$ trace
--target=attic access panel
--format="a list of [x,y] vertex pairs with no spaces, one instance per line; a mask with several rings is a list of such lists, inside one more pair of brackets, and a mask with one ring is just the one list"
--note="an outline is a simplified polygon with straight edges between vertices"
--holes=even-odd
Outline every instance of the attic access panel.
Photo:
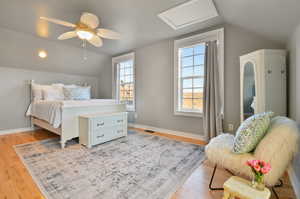
[[159,19],[160,18],[166,23],[174,29],[176,30],[194,24],[206,21],[207,20],[218,16],[218,13],[214,4],[212,0],[191,0],[189,1],[184,3],[158,14]]

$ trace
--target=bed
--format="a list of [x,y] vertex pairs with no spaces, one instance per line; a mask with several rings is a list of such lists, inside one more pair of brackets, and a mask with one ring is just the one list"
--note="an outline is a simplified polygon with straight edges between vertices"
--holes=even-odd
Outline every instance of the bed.
[[[126,112],[126,108],[125,104],[118,103],[116,100],[110,99],[91,99],[87,100],[31,100],[31,103],[27,111],[26,115],[31,117],[32,126],[33,125],[37,126],[52,132],[56,134],[60,135],[60,139],[61,147],[64,148],[67,141],[79,136],[79,120],[78,118],[80,115],[94,113],[117,112]],[[31,85],[34,84],[32,80]]]

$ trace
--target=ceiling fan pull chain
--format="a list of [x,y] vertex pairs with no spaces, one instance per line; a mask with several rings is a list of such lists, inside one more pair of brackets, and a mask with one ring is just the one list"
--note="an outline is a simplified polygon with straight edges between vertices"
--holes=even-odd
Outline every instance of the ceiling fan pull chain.
[[81,40],[84,42],[82,42],[83,54],[83,60],[87,60],[87,56],[86,47],[86,40],[85,39]]

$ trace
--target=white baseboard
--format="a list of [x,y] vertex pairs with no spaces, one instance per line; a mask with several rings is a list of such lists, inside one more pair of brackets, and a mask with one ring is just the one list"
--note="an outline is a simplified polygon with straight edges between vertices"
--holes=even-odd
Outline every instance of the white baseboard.
[[22,128],[12,129],[0,130],[0,135],[12,134],[17,133],[26,132],[35,130],[35,128],[33,127],[28,127],[26,128]]
[[152,131],[164,133],[177,136],[183,137],[190,138],[203,141],[207,141],[205,137],[202,135],[195,134],[193,133],[177,131],[166,129],[156,127],[140,124],[133,123],[129,123],[128,126],[130,127],[144,129],[152,130]]
[[299,186],[300,188],[300,183],[293,168],[291,166],[288,168],[288,172],[289,178],[293,187],[293,189],[295,193],[297,199],[300,199],[300,191]]

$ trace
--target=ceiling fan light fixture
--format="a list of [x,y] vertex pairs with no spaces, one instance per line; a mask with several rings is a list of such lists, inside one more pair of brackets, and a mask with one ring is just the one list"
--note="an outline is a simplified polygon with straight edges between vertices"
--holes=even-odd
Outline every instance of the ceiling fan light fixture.
[[94,35],[92,32],[84,30],[78,30],[76,33],[80,39],[84,40],[88,40],[92,39],[92,38]]
[[77,37],[83,41],[82,46],[85,50],[86,46],[86,41],[96,47],[100,47],[104,44],[102,38],[109,39],[113,39],[115,40],[120,39],[120,34],[109,29],[97,28],[99,25],[99,18],[95,15],[91,13],[83,12],[80,18],[80,21],[75,24],[58,19],[45,17],[40,17],[40,19],[60,25],[72,28],[74,30],[66,32],[58,36],[58,39],[61,40],[71,39],[72,38]]

